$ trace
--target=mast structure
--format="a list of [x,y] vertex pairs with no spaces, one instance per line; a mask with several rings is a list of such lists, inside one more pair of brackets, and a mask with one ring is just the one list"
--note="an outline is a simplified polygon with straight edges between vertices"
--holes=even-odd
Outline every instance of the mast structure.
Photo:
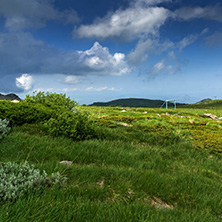
[[161,108],[165,105],[166,105],[166,109],[168,109],[168,107],[169,103],[173,103],[174,105],[174,109],[176,109],[176,100],[165,100],[165,101],[160,108]]

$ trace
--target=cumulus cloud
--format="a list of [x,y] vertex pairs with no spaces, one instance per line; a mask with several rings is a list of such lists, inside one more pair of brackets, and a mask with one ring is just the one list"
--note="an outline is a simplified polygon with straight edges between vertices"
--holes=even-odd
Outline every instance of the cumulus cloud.
[[142,7],[136,6],[138,7],[130,7],[124,10],[118,10],[112,13],[108,13],[104,18],[97,18],[92,24],[88,25],[82,25],[78,28],[73,31],[73,36],[92,38],[106,39],[112,38],[117,39],[123,41],[129,41],[137,39],[141,36],[150,34],[155,35],[158,31],[160,26],[162,26],[170,14],[169,10],[161,7]]
[[215,20],[214,21],[222,22],[222,7],[218,6],[207,6],[205,7],[185,7],[178,9],[174,12],[174,15],[176,19],[188,20],[200,18],[199,19]]
[[0,0],[0,16],[3,16],[5,19],[5,27],[11,30],[19,30],[27,28],[39,28],[44,26],[47,21],[52,20],[58,20],[63,21],[66,23],[75,23],[80,21],[79,17],[75,10],[70,10],[60,11],[55,8],[52,1],[48,0],[18,0],[20,1],[14,0]]
[[[33,75],[42,74],[64,74],[70,76],[103,75],[122,75],[130,71],[130,69],[125,58],[125,54],[121,53],[117,53],[111,54],[108,48],[101,46],[97,41],[89,50],[83,51],[63,51],[47,45],[44,42],[34,39],[31,34],[22,32],[16,33],[0,33],[0,60],[2,65],[0,67],[0,77],[6,76],[10,74],[29,73]],[[67,77],[66,82],[78,81],[75,78]],[[4,86],[0,86],[0,92],[2,87]]]
[[74,84],[79,83],[79,77],[77,76],[66,76],[64,80],[65,83],[70,84]]
[[125,60],[125,55],[122,53],[116,53],[112,55],[107,47],[103,47],[96,41],[90,50],[82,51],[64,51],[48,46],[44,42],[34,39],[29,33],[8,33],[6,34],[0,34],[0,41],[4,44],[0,44],[0,61],[5,65],[0,67],[0,72],[5,74],[10,73],[23,73],[25,72],[35,74],[53,74],[60,73],[68,75],[75,75],[79,76],[84,75],[121,75],[128,72],[129,68]]
[[33,77],[31,75],[27,74],[22,74],[22,76],[17,78],[16,79],[16,86],[19,88],[23,89],[24,91],[28,91],[28,90],[32,89],[34,81]]

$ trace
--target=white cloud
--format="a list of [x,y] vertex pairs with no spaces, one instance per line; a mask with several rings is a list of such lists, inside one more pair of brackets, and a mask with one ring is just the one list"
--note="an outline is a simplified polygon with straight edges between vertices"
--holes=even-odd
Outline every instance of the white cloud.
[[79,22],[79,18],[75,10],[69,10],[61,11],[57,10],[53,4],[53,1],[49,0],[12,0],[0,0],[0,16],[2,15],[6,19],[5,23],[5,27],[11,30],[19,30],[27,28],[40,28],[44,26],[47,21],[52,20],[58,20],[63,21],[66,23],[74,23]]
[[202,31],[200,34],[192,34],[187,36],[180,41],[177,46],[178,46],[179,50],[181,51],[185,48],[193,43],[199,38],[204,35],[208,32],[208,29],[207,28],[203,30]]
[[78,28],[73,31],[74,36],[92,38],[106,39],[109,38],[115,38],[122,41],[131,41],[137,39],[141,36],[150,34],[155,35],[158,31],[160,26],[162,26],[166,20],[170,15],[170,11],[164,8],[160,7],[144,7],[134,6],[136,7],[131,7],[124,10],[118,10],[112,13],[108,13],[104,18],[98,18],[90,25],[82,25]]
[[165,63],[165,61],[163,60],[159,62],[154,65],[152,74],[157,74],[164,70],[166,68]]
[[214,21],[222,22],[222,7],[218,6],[195,7],[184,7],[179,9],[174,12],[174,15],[176,19],[188,20],[200,18],[199,19],[215,20]]
[[[114,56],[110,53],[108,48],[101,46],[97,41],[89,50],[83,51],[63,51],[47,45],[44,42],[34,39],[31,34],[20,32],[18,33],[6,33],[4,34],[0,33],[0,50],[0,62],[5,65],[0,67],[0,75],[14,74],[19,73],[46,74],[60,74],[77,76],[96,75],[121,75],[131,71],[125,59],[125,55],[121,53],[114,53]],[[68,82],[72,79],[68,78]]]
[[125,60],[125,55],[122,53],[116,53],[113,55],[111,55],[108,48],[104,47],[103,47],[97,42],[95,42],[92,48],[88,50],[84,51],[78,51],[80,60],[82,60],[82,63],[86,65],[86,67],[90,68],[92,73],[97,72],[102,75],[121,75],[126,73],[130,71],[130,69],[127,64]]
[[117,89],[113,87],[110,88],[106,86],[102,87],[97,87],[99,88],[93,87],[88,87],[84,90],[89,91],[95,91],[99,92],[104,91],[119,91],[122,89]]
[[128,55],[128,60],[131,65],[137,65],[142,62],[143,62],[147,59],[149,54],[153,53],[158,54],[162,53],[166,51],[174,46],[174,43],[170,42],[171,41],[159,42],[158,38],[153,40],[148,38],[148,39],[143,40],[139,40],[134,50],[131,51]]
[[193,43],[198,39],[198,35],[194,35],[192,34],[188,36],[187,36],[181,40],[178,44],[178,47],[181,52],[184,48],[185,48]]
[[153,78],[154,77],[161,73],[169,74],[172,75],[179,71],[180,71],[180,65],[176,60],[175,64],[165,64],[167,63],[164,59],[154,65],[153,68],[152,73],[151,73]]
[[79,78],[81,77],[75,76],[66,76],[64,80],[64,82],[70,84],[74,84],[79,83]]
[[78,88],[61,88],[63,89],[59,88],[38,88],[34,89],[34,93],[35,91],[37,92],[62,92],[64,93],[69,92],[73,92],[78,91]]
[[32,89],[34,81],[32,76],[28,74],[22,74],[22,76],[17,78],[16,79],[16,85],[17,87],[22,89],[26,91],[30,90],[31,89]]
[[77,88],[64,88],[62,89],[58,89],[55,91],[68,92],[74,92],[78,90]]
[[135,65],[146,60],[148,56],[148,52],[149,54],[152,50],[153,52],[153,41],[150,39],[148,39],[144,41],[139,41],[137,44],[135,49],[129,53],[128,58],[130,64]]
[[153,5],[157,5],[161,3],[168,2],[172,2],[172,0],[134,0],[133,2],[132,0],[132,5],[137,6],[145,6],[149,5],[147,6]]

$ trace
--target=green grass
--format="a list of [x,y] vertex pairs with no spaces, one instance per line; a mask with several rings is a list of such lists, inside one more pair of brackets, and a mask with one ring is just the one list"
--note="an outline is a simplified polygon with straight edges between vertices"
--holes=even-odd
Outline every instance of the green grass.
[[222,109],[222,100],[211,100],[207,101],[203,101],[198,103],[187,105],[182,106],[185,108],[185,107],[187,108],[202,109]]
[[[68,178],[67,183],[62,187],[47,188],[40,192],[29,193],[19,198],[15,203],[7,202],[0,207],[0,221],[8,222],[27,221],[112,221],[159,221],[198,221],[222,221],[222,159],[220,153],[222,149],[221,126],[222,122],[202,117],[206,110],[192,110],[188,109],[168,110],[166,116],[166,110],[162,109],[132,108],[122,112],[122,108],[100,107],[80,107],[80,111],[87,111],[95,123],[97,131],[101,139],[96,139],[76,142],[64,137],[55,138],[50,136],[41,125],[34,125],[28,124],[14,128],[6,138],[0,141],[0,161],[4,162],[11,161],[19,163],[26,160],[41,170],[46,170],[48,174],[58,171]],[[69,166],[59,164],[63,160],[73,161],[73,165]],[[209,111],[218,116],[222,115],[222,110]],[[124,126],[117,123],[126,123],[131,126]]]

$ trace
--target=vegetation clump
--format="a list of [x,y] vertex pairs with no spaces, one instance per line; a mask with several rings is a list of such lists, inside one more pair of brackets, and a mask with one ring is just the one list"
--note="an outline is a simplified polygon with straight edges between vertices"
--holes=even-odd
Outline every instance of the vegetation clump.
[[0,118],[9,120],[10,121],[10,125],[22,125],[26,123],[40,123],[45,121],[51,118],[51,116],[55,115],[56,112],[50,108],[45,106],[41,104],[30,104],[24,101],[22,101],[19,103],[13,103],[9,101],[0,101]]
[[0,163],[0,202],[10,201],[14,201],[15,200],[20,196],[29,190],[35,190],[45,186],[51,186],[57,184],[61,184],[63,180],[61,176],[58,172],[49,176],[47,174],[44,170],[42,174],[41,175],[40,170],[36,169],[35,169],[33,165],[29,165],[28,162],[22,163],[24,164],[19,164],[9,162],[5,163]]
[[25,99],[19,103],[15,104],[8,101],[1,101],[0,112],[0,118],[5,118],[9,120],[11,125],[17,125],[30,124],[40,123],[44,125],[50,133],[54,136],[66,136],[75,140],[82,140],[91,138],[95,137],[95,132],[93,122],[89,120],[87,113],[81,113],[77,107],[78,103],[72,100],[64,94],[59,94],[46,92],[34,92],[32,96],[26,95]]
[[30,104],[41,104],[54,110],[61,112],[65,110],[70,111],[79,104],[75,101],[70,99],[70,97],[66,97],[66,95],[65,94],[61,94],[46,92],[47,93],[43,92],[39,91],[41,92],[34,92],[32,96],[28,95],[25,96],[27,97],[23,100],[27,103]]
[[95,131],[93,125],[93,124],[89,119],[87,115],[83,113],[73,112],[64,112],[62,113],[49,119],[45,124],[45,125],[50,133],[54,136],[65,136],[73,139],[74,140],[80,140],[89,139],[95,137]]
[[9,121],[5,119],[4,120],[0,119],[0,139],[4,138],[6,136],[10,130],[11,128],[7,125],[9,125]]

